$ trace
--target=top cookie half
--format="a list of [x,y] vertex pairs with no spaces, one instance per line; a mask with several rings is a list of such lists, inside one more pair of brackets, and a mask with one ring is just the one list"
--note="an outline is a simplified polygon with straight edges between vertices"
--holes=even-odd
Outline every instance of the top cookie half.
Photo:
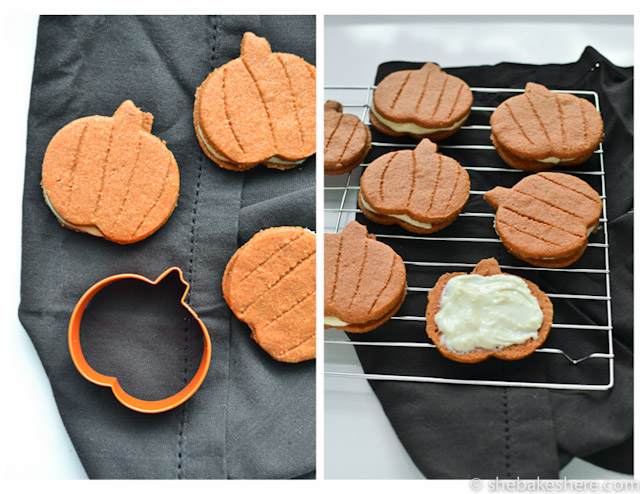
[[298,165],[315,152],[316,138],[315,108],[316,102],[316,68],[295,55],[286,53],[273,53],[267,40],[248,32],[243,37],[240,56],[212,72],[197,90],[194,111],[194,123],[197,136],[206,154],[220,166],[239,170],[251,168],[261,163],[278,168],[288,168]]
[[381,131],[394,135],[411,135],[417,137],[428,137],[432,140],[445,137],[458,130],[469,114],[473,100],[470,88],[464,81],[441,70],[437,64],[428,63],[418,70],[406,70],[395,72],[384,78],[378,85],[374,93],[371,111],[373,124]]

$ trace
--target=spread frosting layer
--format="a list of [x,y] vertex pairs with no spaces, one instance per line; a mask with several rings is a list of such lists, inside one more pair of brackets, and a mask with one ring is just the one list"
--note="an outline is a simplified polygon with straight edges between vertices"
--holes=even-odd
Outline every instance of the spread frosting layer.
[[[200,137],[202,141],[211,154],[218,159],[225,162],[232,163],[228,158],[222,156],[218,153],[215,150],[209,143],[206,139],[199,125],[197,125],[197,130]],[[265,161],[270,163],[288,165],[293,165],[302,164],[307,158],[295,161],[288,161],[282,160],[274,156]]]
[[324,316],[324,324],[328,326],[337,327],[343,327],[348,325],[348,323],[343,321],[337,317],[335,316]]
[[414,220],[410,216],[406,215],[401,215],[381,213],[377,211],[371,206],[367,203],[362,194],[360,194],[360,200],[364,208],[373,213],[378,215],[387,216],[399,219],[402,221],[412,225],[427,229],[432,228],[432,224],[428,223],[424,223]]
[[565,162],[574,160],[576,158],[571,158],[563,159],[551,156],[551,157],[536,160],[536,161],[544,163],[549,163],[556,164],[561,162]]
[[376,111],[375,107],[372,102],[370,109],[371,111],[379,121],[396,132],[405,132],[415,134],[420,134],[427,135],[437,133],[437,132],[453,130],[461,126],[467,118],[468,114],[449,127],[437,128],[426,128],[410,122],[404,123],[399,123],[391,121],[383,117]]
[[543,319],[543,313],[537,300],[532,294],[524,280],[512,275],[504,275],[484,276],[471,274],[453,277],[447,283],[442,293],[439,312],[435,315],[435,321],[442,335],[441,340],[444,345],[454,351],[463,353],[477,349],[496,350],[514,344],[522,344],[528,340],[537,338]]

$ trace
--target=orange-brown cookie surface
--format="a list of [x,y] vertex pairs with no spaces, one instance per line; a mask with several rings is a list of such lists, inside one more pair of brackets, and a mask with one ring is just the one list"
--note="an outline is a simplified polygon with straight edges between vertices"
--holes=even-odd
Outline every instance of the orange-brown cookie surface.
[[316,68],[299,57],[286,53],[273,53],[267,40],[247,31],[242,40],[240,57],[229,62],[211,73],[197,90],[194,108],[194,124],[197,137],[205,154],[223,168],[240,171],[255,167],[261,163],[271,168],[288,169],[296,166],[315,153],[316,136],[315,107]]
[[493,113],[490,119],[492,133],[491,138],[502,159],[514,168],[530,171],[544,170],[556,165],[567,166],[580,164],[587,160],[597,148],[603,137],[603,121],[597,109],[586,99],[569,94],[550,92],[543,84],[527,83],[524,94],[511,97],[499,105]]
[[50,142],[44,157],[41,182],[45,200],[63,226],[123,244],[137,242],[152,234],[166,222],[176,206],[179,190],[179,172],[176,160],[163,141],[151,134],[153,115],[140,111],[131,100],[126,100],[112,116],[89,116],[72,121],[55,134]]
[[316,276],[316,235],[300,227],[275,227],[259,232],[236,252],[227,265],[222,281],[223,295],[228,305],[238,319],[246,323],[252,330],[252,338],[275,359],[284,362],[295,363],[315,358],[316,352]]
[[456,132],[469,115],[473,98],[470,88],[464,81],[441,70],[437,64],[428,63],[418,70],[404,70],[393,73],[384,78],[377,86],[374,93],[370,118],[373,125],[382,132],[391,135],[408,135],[418,138],[427,137],[432,140],[440,140]]
[[333,327],[350,332],[363,333],[380,326],[394,315],[403,303],[406,293],[406,273],[403,261],[389,246],[376,240],[374,235],[367,233],[367,228],[353,220],[342,233],[325,235],[324,288],[324,308],[325,328]]
[[404,150],[388,153],[374,160],[367,168],[361,177],[360,186],[359,205],[366,217],[375,222],[385,224],[397,223],[406,230],[419,233],[430,233],[440,230],[453,222],[464,206],[469,196],[470,182],[467,171],[452,158],[437,153],[437,146],[428,139],[423,139],[414,150]]
[[[553,306],[546,294],[540,290],[538,286],[530,281],[513,275],[508,275],[523,280],[538,303],[542,312],[542,322],[535,338],[531,338],[523,343],[513,344],[494,349],[480,348],[475,348],[471,351],[461,352],[453,350],[446,345],[446,338],[436,323],[436,316],[441,308],[440,303],[444,289],[449,281],[454,278],[469,273],[458,272],[454,273],[448,273],[440,277],[428,296],[428,303],[426,313],[427,326],[425,330],[442,355],[454,361],[465,363],[477,363],[490,357],[494,357],[505,360],[516,360],[528,356],[544,343],[551,328],[553,317]],[[471,273],[482,276],[491,276],[503,274],[495,258],[481,260]]]
[[496,209],[495,229],[508,251],[515,256],[533,265],[545,267],[564,267],[576,261],[586,249],[589,234],[597,229],[600,215],[602,211],[602,202],[597,192],[581,179],[565,173],[541,172],[521,179],[512,189],[497,187],[487,192],[484,197],[489,204]]
[[346,173],[362,163],[371,148],[371,133],[368,127],[354,115],[343,113],[342,105],[335,101],[326,101],[324,108],[324,169],[326,174],[341,174]]

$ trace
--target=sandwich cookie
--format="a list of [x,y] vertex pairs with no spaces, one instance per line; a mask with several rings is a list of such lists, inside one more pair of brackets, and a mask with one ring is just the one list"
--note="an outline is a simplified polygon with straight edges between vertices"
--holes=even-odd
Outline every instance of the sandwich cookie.
[[359,118],[351,114],[344,114],[342,105],[335,101],[326,101],[324,108],[324,169],[326,174],[341,174],[349,172],[363,161],[371,148],[371,133],[368,127]]
[[432,233],[440,230],[451,224],[457,217],[468,199],[470,190],[470,182],[468,172],[454,159],[437,153],[437,146],[428,139],[423,139],[414,150],[404,150],[388,153],[374,160],[367,168],[361,177],[358,203],[365,216],[372,221],[383,224],[391,224],[396,223],[408,231],[419,233]]
[[56,133],[48,145],[43,161],[41,185],[46,203],[63,226],[121,244],[128,244],[142,240],[158,230],[168,219],[176,206],[179,190],[179,172],[176,160],[163,141],[151,134],[153,114],[142,112],[132,101],[128,100],[121,104],[113,116],[89,116],[72,121]]
[[286,53],[273,53],[267,40],[247,31],[243,37],[240,56],[212,72],[196,91],[194,110],[194,125],[197,138],[205,154],[218,165],[229,170],[242,171],[252,168],[261,163],[268,167],[285,170],[299,165],[315,153],[316,135],[315,111],[316,97],[316,68],[299,57]]
[[569,94],[550,92],[543,84],[527,83],[524,94],[509,98],[499,105],[490,118],[492,141],[501,158],[513,168],[529,171],[538,171],[547,169],[555,165],[568,166],[580,164],[587,160],[594,152],[604,136],[602,119],[596,108],[586,99]]
[[602,207],[602,202],[598,193],[582,180],[572,175],[562,173],[542,172],[523,178],[511,189],[497,187],[485,193],[484,198],[496,211],[495,229],[507,250],[514,256],[535,266],[555,268],[568,266],[580,258],[586,249],[589,235],[597,230]]
[[387,245],[376,240],[375,236],[367,233],[367,228],[353,220],[340,234],[325,234],[324,267],[324,320],[325,328],[334,328],[355,333],[363,333],[373,330],[387,321],[398,311],[404,300],[407,290],[405,266],[402,259]]
[[507,360],[517,360],[529,355],[545,341],[551,328],[553,317],[553,307],[547,295],[538,288],[534,283],[514,275],[502,273],[496,260],[492,258],[480,261],[471,273],[448,273],[440,277],[433,289],[429,293],[426,314],[428,335],[442,355],[454,361],[465,363],[476,363],[491,357]]
[[223,295],[228,305],[238,319],[246,323],[252,331],[251,337],[268,353],[275,359],[283,362],[294,363],[316,358],[316,261],[316,235],[302,228],[285,226],[272,228],[261,231],[255,235],[233,255],[226,267],[222,282]]
[[408,135],[420,139],[426,136],[433,141],[441,140],[455,133],[469,116],[473,98],[470,88],[464,81],[441,70],[439,66],[433,63],[428,63],[418,70],[404,70],[393,73],[384,78],[375,89],[370,115],[371,122],[379,131],[392,136]]

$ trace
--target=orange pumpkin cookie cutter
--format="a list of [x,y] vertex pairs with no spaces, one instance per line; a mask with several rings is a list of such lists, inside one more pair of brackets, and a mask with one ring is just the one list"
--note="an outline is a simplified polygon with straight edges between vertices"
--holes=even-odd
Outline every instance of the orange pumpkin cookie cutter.
[[[154,281],[140,275],[128,273],[111,276],[100,281],[87,290],[78,302],[72,314],[69,325],[68,341],[71,357],[80,374],[89,381],[95,384],[112,388],[112,392],[121,403],[132,410],[144,413],[158,413],[170,410],[180,405],[189,399],[199,388],[207,374],[211,358],[211,341],[207,328],[197,315],[185,301],[190,285],[185,281],[181,269],[177,267],[170,267]],[[103,375],[90,366],[83,355],[80,339],[80,329],[82,317],[87,306],[94,296],[107,285],[122,280],[134,279],[153,285],[157,285],[167,276],[174,271],[178,272],[181,282],[186,286],[180,302],[195,319],[203,332],[204,342],[203,356],[200,365],[191,381],[179,392],[169,397],[159,400],[144,400],[134,397],[123,390],[116,377]]]

